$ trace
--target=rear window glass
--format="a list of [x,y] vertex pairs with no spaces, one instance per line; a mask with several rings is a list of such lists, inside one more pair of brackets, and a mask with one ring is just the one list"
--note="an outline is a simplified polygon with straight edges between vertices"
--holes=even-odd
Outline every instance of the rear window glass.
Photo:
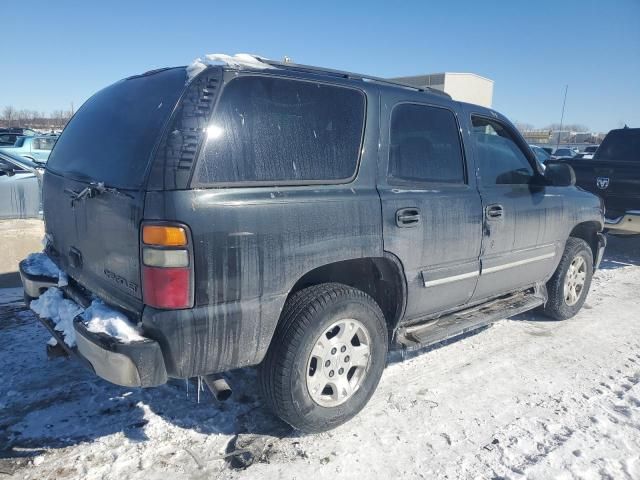
[[196,183],[201,185],[227,183],[260,182],[274,184],[286,184],[310,181],[337,181],[351,178],[355,173],[359,156],[364,123],[365,107],[364,94],[357,90],[313,82],[255,76],[235,79],[226,86],[212,120],[207,129],[207,140],[196,171]]
[[174,68],[141,75],[120,81],[98,92],[83,105],[71,120],[56,143],[49,158],[48,168],[54,172],[85,180],[103,182],[109,186],[124,188],[137,188],[142,185],[151,154],[163,127],[185,87],[186,73],[184,68]]
[[640,129],[624,129],[620,130],[615,130],[608,133],[602,143],[596,151],[595,158],[599,160],[628,161],[640,162]]

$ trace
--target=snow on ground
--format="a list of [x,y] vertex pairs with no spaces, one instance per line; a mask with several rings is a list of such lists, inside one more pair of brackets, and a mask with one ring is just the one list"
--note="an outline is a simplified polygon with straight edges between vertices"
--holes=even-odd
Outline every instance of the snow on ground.
[[76,362],[63,359],[46,360],[44,345],[49,337],[32,313],[15,301],[0,306],[0,473],[2,478],[55,479],[278,478],[513,478],[550,479],[640,478],[640,298],[640,239],[612,239],[602,271],[597,274],[585,307],[576,318],[563,322],[549,321],[537,313],[525,314],[459,340],[403,360],[394,353],[377,391],[366,409],[348,424],[322,435],[301,435],[271,416],[258,395],[255,369],[243,369],[227,375],[235,394],[228,403],[216,404],[208,392],[201,392],[199,405],[194,385],[175,380],[160,388],[142,390],[117,387],[95,377]]

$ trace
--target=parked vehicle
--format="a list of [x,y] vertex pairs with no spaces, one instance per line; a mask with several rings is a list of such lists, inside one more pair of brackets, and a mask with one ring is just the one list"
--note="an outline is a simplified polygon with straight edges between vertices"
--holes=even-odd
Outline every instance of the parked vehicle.
[[0,151],[0,219],[29,218],[38,218],[42,215],[41,196],[41,190],[42,168],[28,159]]
[[11,146],[13,146],[18,138],[22,136],[16,133],[4,132],[0,132],[0,147]]
[[[260,364],[260,385],[266,402],[285,421],[306,432],[329,430],[355,416],[371,398],[384,369],[389,347],[412,349],[429,345],[539,306],[554,319],[570,318],[581,309],[605,246],[602,205],[597,197],[574,187],[572,168],[561,163],[542,169],[516,128],[497,111],[456,101],[436,90],[409,87],[373,77],[255,58],[248,66],[208,66],[189,81],[185,68],[169,68],[127,78],[93,95],[74,115],[53,150],[44,179],[47,254],[70,278],[64,295],[85,306],[91,294],[124,313],[141,329],[144,340],[126,343],[109,334],[89,331],[81,315],[74,319],[78,354],[102,377],[117,384],[148,387],[165,383],[168,378],[206,377],[240,367]],[[28,301],[58,281],[30,274],[23,262],[19,267]],[[59,343],[65,339],[51,328]]]
[[598,145],[594,145],[592,146],[588,146],[581,152],[579,152],[573,157],[577,159],[579,158],[586,159],[592,159],[596,151],[597,151]]
[[544,169],[545,167],[546,162],[551,159],[551,155],[544,149],[540,147],[533,145],[529,145],[541,167]]
[[640,234],[640,128],[624,128],[610,131],[596,151],[592,159],[582,159],[578,160],[564,159],[563,161],[574,168],[579,186],[602,197],[606,207],[606,228],[613,233],[624,234]]
[[576,156],[576,151],[571,148],[556,148],[551,156],[551,159],[568,158],[572,158]]
[[0,134],[5,133],[12,133],[21,136],[33,136],[38,134],[35,130],[29,128],[17,127],[10,127],[8,128],[0,128]]
[[58,136],[44,135],[37,136],[19,136],[13,146],[9,147],[2,147],[2,150],[11,153],[25,157],[38,163],[46,163],[51,151],[57,140]]

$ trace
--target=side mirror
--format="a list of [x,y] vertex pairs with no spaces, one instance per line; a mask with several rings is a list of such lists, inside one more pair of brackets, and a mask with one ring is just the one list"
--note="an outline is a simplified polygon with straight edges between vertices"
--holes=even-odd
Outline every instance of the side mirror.
[[571,166],[565,163],[557,162],[548,162],[545,169],[544,176],[550,185],[555,186],[573,186],[576,182],[575,172]]

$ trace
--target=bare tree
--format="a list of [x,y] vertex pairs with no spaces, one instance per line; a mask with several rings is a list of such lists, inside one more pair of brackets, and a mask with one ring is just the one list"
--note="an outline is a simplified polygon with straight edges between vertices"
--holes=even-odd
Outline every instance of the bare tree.
[[531,124],[526,122],[516,121],[515,120],[514,124],[519,131],[522,132],[528,131],[535,130],[535,127]]
[[11,126],[13,120],[15,116],[15,110],[13,106],[5,106],[3,110],[3,119],[7,125],[7,126]]

